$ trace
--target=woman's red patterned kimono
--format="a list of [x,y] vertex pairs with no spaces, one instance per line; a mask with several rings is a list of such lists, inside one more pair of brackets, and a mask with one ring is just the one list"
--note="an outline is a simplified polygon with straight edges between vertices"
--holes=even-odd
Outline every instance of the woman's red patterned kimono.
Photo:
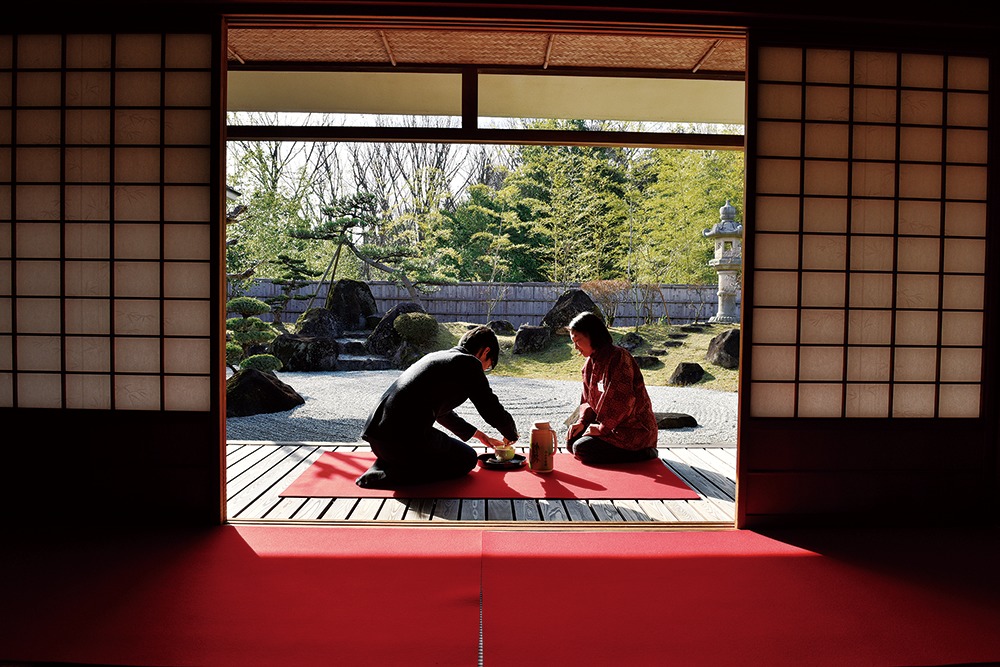
[[657,446],[658,427],[640,369],[631,354],[621,347],[613,345],[593,351],[582,369],[583,388],[578,423],[594,426],[587,434],[605,441],[619,448],[627,450],[637,450]]

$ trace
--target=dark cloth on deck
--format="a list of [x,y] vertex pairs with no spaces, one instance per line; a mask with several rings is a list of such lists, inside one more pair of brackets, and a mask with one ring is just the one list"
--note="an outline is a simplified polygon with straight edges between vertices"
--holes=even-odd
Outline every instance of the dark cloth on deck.
[[[493,392],[479,360],[463,348],[456,347],[426,355],[408,368],[389,386],[370,415],[362,432],[362,438],[370,443],[377,459],[373,468],[386,473],[378,485],[385,487],[446,479],[467,474],[476,464],[476,451],[464,442],[474,435],[478,429],[454,412],[456,408],[467,400],[471,401],[483,419],[511,441],[519,438],[514,421]],[[458,437],[452,437],[435,427],[436,422]]]

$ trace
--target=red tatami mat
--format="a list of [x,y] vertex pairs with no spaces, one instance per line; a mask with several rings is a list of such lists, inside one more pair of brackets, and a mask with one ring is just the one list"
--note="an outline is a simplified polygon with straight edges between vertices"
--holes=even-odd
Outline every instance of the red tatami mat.
[[422,664],[475,666],[478,654],[481,533],[477,531],[266,526],[245,526],[127,536],[81,533],[75,540],[55,531],[31,544],[7,533],[0,558],[0,660],[142,666],[278,667],[415,665],[421,656],[433,659]]
[[483,649],[488,667],[573,665],[795,667],[829,667],[984,664],[1000,661],[1000,540],[997,532],[930,530],[796,533],[793,538],[780,540],[747,531],[688,532],[491,532],[484,535],[483,598]]
[[373,463],[374,454],[365,452],[326,452],[307,469],[279,495],[289,497],[385,497],[424,498],[509,498],[596,499],[694,499],[700,497],[658,459],[644,462],[609,466],[585,466],[569,454],[556,454],[553,472],[543,474],[532,473],[526,466],[514,471],[496,471],[476,467],[470,474],[455,480],[409,486],[395,490],[361,489],[353,481]]

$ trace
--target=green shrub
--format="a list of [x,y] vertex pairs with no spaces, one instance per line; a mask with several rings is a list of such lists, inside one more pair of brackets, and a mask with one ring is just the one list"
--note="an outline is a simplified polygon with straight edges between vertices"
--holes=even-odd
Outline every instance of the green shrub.
[[227,302],[227,312],[231,313],[235,313],[245,318],[265,313],[271,310],[270,306],[261,300],[251,297],[242,296],[232,299]]
[[226,344],[226,365],[230,367],[234,367],[238,365],[244,354],[242,346],[233,341],[228,341]]
[[246,358],[240,364],[240,369],[254,369],[263,372],[273,372],[281,369],[283,365],[280,359],[272,355],[266,354],[257,354]]
[[399,315],[393,322],[394,329],[404,340],[418,346],[425,346],[436,339],[438,332],[438,322],[434,317],[426,313],[412,312]]

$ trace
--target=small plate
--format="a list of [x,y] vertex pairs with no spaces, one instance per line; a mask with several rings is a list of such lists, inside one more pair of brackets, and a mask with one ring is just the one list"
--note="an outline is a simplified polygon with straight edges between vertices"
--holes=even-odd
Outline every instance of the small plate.
[[493,470],[515,470],[525,465],[526,461],[526,457],[517,453],[510,461],[503,461],[496,459],[494,454],[487,453],[477,456],[482,467]]

